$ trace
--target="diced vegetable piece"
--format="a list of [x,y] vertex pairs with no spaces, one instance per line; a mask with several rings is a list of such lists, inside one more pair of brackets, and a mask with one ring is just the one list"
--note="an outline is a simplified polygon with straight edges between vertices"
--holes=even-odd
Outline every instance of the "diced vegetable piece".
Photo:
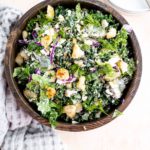
[[85,76],[81,76],[79,79],[79,81],[77,83],[77,88],[80,90],[85,91]]
[[78,113],[82,111],[83,108],[81,103],[77,102],[79,103],[75,104],[76,108],[76,112]]
[[54,13],[54,8],[50,5],[48,5],[47,8],[47,13],[46,17],[51,20],[53,20],[55,12]]
[[42,46],[46,47],[44,48],[48,48],[48,47],[52,41],[52,37],[49,35],[47,35],[41,38],[41,42]]
[[49,88],[48,86],[47,91],[46,93],[49,99],[54,97],[56,94],[56,90],[54,88],[50,87]]
[[15,61],[20,67],[22,65],[24,61],[23,57],[22,57],[19,53],[15,59]]
[[125,62],[121,60],[121,62],[120,60],[117,64],[122,73],[124,73],[128,71],[128,64]]
[[27,39],[28,35],[28,32],[24,30],[22,33],[22,35],[23,39]]
[[82,51],[78,45],[79,44],[74,44],[73,48],[72,57],[72,58],[76,59],[74,58],[80,58],[84,57],[85,53],[84,55],[84,51]]
[[19,53],[20,55],[24,60],[28,60],[29,58],[29,57],[25,51],[23,50]]
[[68,70],[64,69],[65,68],[61,68],[57,70],[56,74],[56,78],[62,80],[67,80],[69,78],[69,74]]
[[70,118],[74,118],[76,114],[76,106],[74,105],[68,105],[63,107],[65,108],[63,110],[65,114],[66,112],[66,115]]
[[30,100],[31,101],[37,100],[37,94],[31,91],[26,89],[26,90],[23,91],[24,94],[26,98]]

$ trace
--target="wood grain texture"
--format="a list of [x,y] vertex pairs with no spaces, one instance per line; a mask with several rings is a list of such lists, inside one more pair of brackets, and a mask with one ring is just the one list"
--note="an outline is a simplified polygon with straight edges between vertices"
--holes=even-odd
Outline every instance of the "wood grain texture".
[[[5,59],[5,73],[7,81],[13,94],[17,100],[19,104],[23,107],[25,111],[29,113],[30,115],[41,123],[45,125],[50,126],[48,120],[47,120],[42,117],[34,110],[30,104],[24,97],[19,89],[17,84],[13,77],[12,78],[12,73],[15,66],[15,57],[19,50],[17,47],[17,43],[16,41],[21,37],[21,33],[24,28],[25,28],[26,24],[31,18],[37,14],[39,10],[45,9],[48,4],[49,4],[55,7],[56,6],[60,4],[60,5],[64,5],[68,7],[74,7],[77,3],[81,3],[81,6],[84,7],[88,8],[101,10],[101,11],[112,14],[118,22],[123,25],[123,24],[127,24],[127,21],[117,12],[112,8],[96,0],[91,1],[89,0],[57,0],[53,1],[52,0],[48,1],[42,2],[37,5],[33,7],[26,13],[24,15],[16,24],[11,33],[7,44],[7,49]],[[132,31],[130,35],[130,39],[129,39],[133,50],[134,58],[136,61],[136,71],[133,78],[124,95],[125,102],[121,104],[118,108],[121,112],[127,107],[133,98],[136,92],[140,82],[142,71],[142,60],[140,48],[136,37],[133,31]],[[101,126],[113,120],[112,115],[113,114],[109,114],[109,115],[101,119],[87,123],[85,123],[73,125],[72,124],[59,122],[57,126],[57,129],[69,131],[81,131],[93,129]]]

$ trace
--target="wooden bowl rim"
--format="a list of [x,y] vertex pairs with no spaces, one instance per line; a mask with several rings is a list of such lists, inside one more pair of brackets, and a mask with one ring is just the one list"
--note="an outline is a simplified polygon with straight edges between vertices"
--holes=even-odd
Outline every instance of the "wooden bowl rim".
[[[4,59],[5,65],[5,75],[9,86],[14,96],[19,104],[23,107],[25,111],[29,114],[35,119],[39,121],[41,123],[45,125],[50,126],[48,120],[42,117],[36,112],[33,109],[25,99],[18,87],[15,80],[12,76],[11,60],[10,60],[13,49],[12,44],[16,39],[17,34],[21,32],[21,27],[22,23],[27,21],[36,11],[36,13],[40,10],[45,7],[49,4],[53,6],[53,5],[57,5],[58,3],[78,3],[91,5],[92,7],[96,7],[108,13],[112,14],[112,16],[116,18],[122,25],[124,24],[128,24],[128,22],[116,11],[111,7],[97,0],[92,0],[94,1],[88,0],[73,0],[70,2],[70,0],[57,0],[53,1],[52,0],[48,1],[44,1],[36,5],[27,11],[16,24],[12,30],[8,39],[8,41],[6,49],[5,60]],[[126,95],[125,96],[125,102],[121,104],[118,108],[121,112],[123,112],[132,100],[139,86],[142,73],[142,59],[140,47],[135,34],[133,30],[129,36],[131,40],[134,53],[134,57],[136,57],[136,70],[132,81],[131,82],[130,86],[128,87],[128,91]],[[59,122],[56,128],[57,129],[68,131],[85,131],[93,129],[104,125],[113,120],[115,118],[112,118],[113,113],[112,113],[107,116],[103,118],[101,118],[97,120],[85,123],[75,124],[71,124],[67,123]]]

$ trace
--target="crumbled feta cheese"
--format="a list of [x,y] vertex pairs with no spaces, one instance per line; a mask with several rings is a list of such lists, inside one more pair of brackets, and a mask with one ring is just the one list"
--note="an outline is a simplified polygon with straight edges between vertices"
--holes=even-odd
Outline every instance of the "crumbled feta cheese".
[[113,93],[113,97],[118,99],[119,98],[121,97],[121,91],[119,85],[119,81],[120,80],[116,79],[110,82],[109,83],[110,86]]
[[60,85],[64,84],[64,82],[62,80],[58,79],[57,79],[56,83]]
[[103,19],[101,23],[103,28],[104,28],[108,27],[109,23],[108,24],[107,20],[104,19],[104,21]]
[[57,23],[55,26],[56,30],[57,29],[59,28],[59,24]]
[[83,60],[75,60],[74,63],[81,67],[84,67],[85,66],[83,62]]
[[43,50],[42,48],[41,53],[46,56],[49,55],[49,52],[44,49]]
[[59,15],[58,18],[59,21],[62,22],[65,20],[63,16],[61,15]]
[[71,97],[72,95],[77,94],[77,91],[73,90],[71,90],[67,89],[65,92],[65,96],[67,97]]
[[87,31],[89,36],[92,37],[98,38],[101,37],[105,37],[106,33],[105,29],[104,29],[101,27],[94,27],[93,25],[89,25],[87,29],[84,30]]
[[109,90],[111,89],[106,89],[106,91],[105,91],[108,95],[112,96],[114,94]]
[[81,26],[78,24],[76,24],[77,31],[80,32],[81,30]]
[[119,80],[119,85],[121,92],[125,89],[126,86],[126,82],[124,78]]
[[36,23],[34,30],[38,32],[40,29],[39,25],[40,24]]
[[84,101],[86,101],[88,97],[84,95],[82,97],[83,102]]
[[84,42],[84,44],[91,45],[93,44],[93,41],[89,39],[85,39]]
[[56,33],[55,32],[54,28],[49,28],[46,30],[45,31],[43,34],[43,35],[47,35],[52,36]]
[[67,40],[62,38],[60,39],[58,44],[60,45],[64,43],[64,42]]
[[116,36],[117,32],[115,28],[110,28],[108,34],[107,32],[106,36],[107,39],[114,38]]
[[69,17],[70,15],[71,17],[71,10],[69,10],[67,12]]

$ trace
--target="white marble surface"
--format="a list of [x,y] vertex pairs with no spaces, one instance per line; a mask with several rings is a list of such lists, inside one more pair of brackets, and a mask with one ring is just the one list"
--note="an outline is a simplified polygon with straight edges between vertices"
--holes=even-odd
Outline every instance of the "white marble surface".
[[[150,41],[150,12],[139,14],[130,15],[126,13],[120,13],[126,18],[133,28],[138,38],[141,48],[143,59],[143,74],[140,86],[136,95],[132,102],[124,112],[122,116],[119,117],[110,123],[100,128],[85,132],[74,133],[74,132],[57,131],[57,132],[66,144],[69,150],[150,150],[150,90],[150,86],[149,88],[150,80]],[[0,5],[7,5],[18,8],[25,12],[31,7],[39,1],[37,0],[0,0]]]

